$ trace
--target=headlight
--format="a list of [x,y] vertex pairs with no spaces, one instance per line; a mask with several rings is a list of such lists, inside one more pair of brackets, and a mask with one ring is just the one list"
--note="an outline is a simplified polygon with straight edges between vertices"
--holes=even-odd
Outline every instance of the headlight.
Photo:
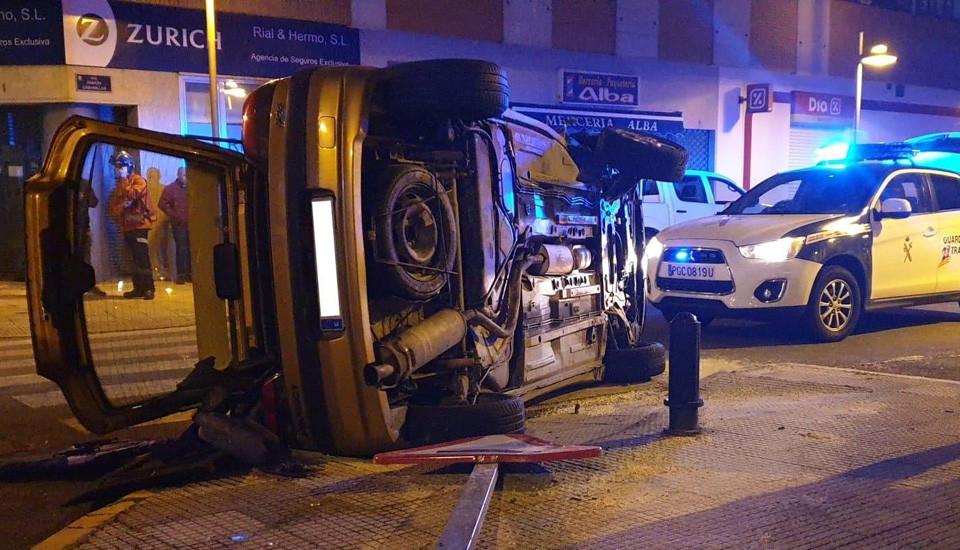
[[659,258],[663,252],[664,248],[663,244],[654,236],[647,242],[644,249],[643,258],[644,264],[647,260],[652,259]]
[[740,252],[745,258],[767,261],[783,261],[795,258],[802,248],[805,241],[805,237],[796,237],[794,238],[783,238],[759,244],[738,247]]
[[640,264],[643,278],[647,279],[648,263],[651,259],[655,259],[660,257],[664,249],[663,244],[654,236],[645,244]]

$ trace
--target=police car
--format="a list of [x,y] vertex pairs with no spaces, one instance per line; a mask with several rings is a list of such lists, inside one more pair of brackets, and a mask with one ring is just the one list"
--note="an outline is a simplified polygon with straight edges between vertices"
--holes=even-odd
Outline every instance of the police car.
[[841,341],[853,331],[864,310],[960,300],[960,155],[940,152],[920,152],[908,144],[860,145],[841,161],[778,174],[756,186],[717,215],[666,228],[647,244],[643,262],[649,299],[669,319],[682,310],[695,313],[704,325],[716,317],[756,317],[797,322],[817,341]]

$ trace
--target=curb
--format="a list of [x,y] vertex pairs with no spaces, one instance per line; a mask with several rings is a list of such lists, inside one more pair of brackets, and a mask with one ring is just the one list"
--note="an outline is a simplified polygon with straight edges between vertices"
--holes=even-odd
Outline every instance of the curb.
[[46,539],[31,548],[34,550],[58,550],[72,548],[81,543],[98,528],[120,514],[152,496],[153,492],[144,490],[131,493],[118,501],[82,516]]

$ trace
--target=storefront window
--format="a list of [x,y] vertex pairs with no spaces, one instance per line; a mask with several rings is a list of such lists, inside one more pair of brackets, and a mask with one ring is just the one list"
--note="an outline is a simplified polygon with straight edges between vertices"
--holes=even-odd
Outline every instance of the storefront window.
[[[183,77],[182,82],[182,134],[207,137],[212,135],[209,95],[209,80],[202,77]],[[218,83],[218,97],[220,113],[220,137],[230,140],[237,140],[241,139],[242,109],[245,97],[265,81],[259,80],[227,78],[219,78]],[[233,149],[240,149],[239,143],[221,142],[222,146]]]

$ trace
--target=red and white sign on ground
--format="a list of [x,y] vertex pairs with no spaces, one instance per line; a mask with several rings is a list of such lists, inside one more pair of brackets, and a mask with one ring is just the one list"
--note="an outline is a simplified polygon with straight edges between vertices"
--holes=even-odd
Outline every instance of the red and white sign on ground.
[[442,464],[465,463],[520,463],[543,462],[587,458],[601,456],[602,448],[595,446],[560,445],[525,434],[508,434],[475,437],[439,444],[377,454],[374,458],[375,464]]

